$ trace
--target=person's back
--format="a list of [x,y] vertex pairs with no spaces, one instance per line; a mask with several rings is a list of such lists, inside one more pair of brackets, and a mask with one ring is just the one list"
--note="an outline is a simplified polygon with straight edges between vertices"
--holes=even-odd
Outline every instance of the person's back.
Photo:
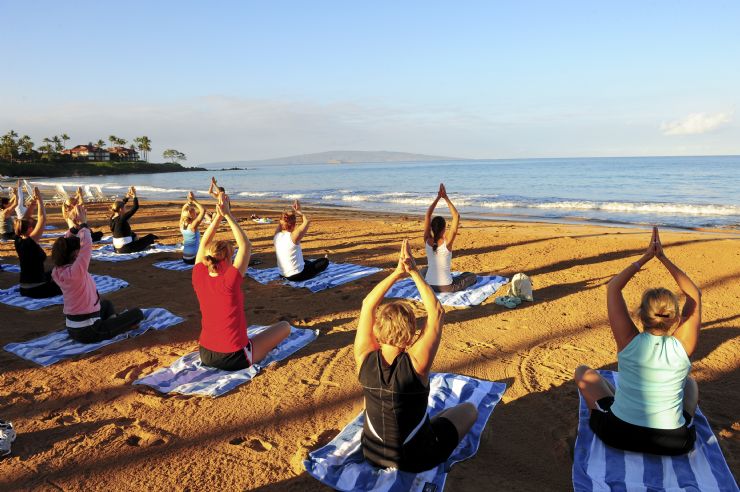
[[613,413],[622,420],[632,424],[655,429],[675,429],[684,425],[683,408],[684,387],[691,367],[691,363],[681,343],[675,337],[654,335],[647,332],[643,332],[633,338],[625,348],[618,353],[618,363],[620,376],[612,407]]
[[20,281],[21,287],[28,286],[28,287],[39,284],[44,283],[46,280],[44,264],[47,256],[41,247],[31,237],[16,236],[15,241],[15,249],[19,257],[20,271]]
[[290,277],[302,272],[305,265],[300,244],[294,243],[290,231],[280,231],[275,234],[274,238],[274,242],[277,260],[277,264],[280,274],[284,277]]
[[434,286],[443,286],[450,285],[453,281],[451,274],[451,263],[452,253],[447,247],[446,243],[442,242],[435,250],[429,243],[425,243],[425,249],[428,263],[425,278],[426,282]]
[[390,366],[384,361],[380,350],[367,355],[360,369],[359,381],[362,386],[365,399],[365,419],[362,440],[364,457],[381,467],[398,467],[404,469],[413,468],[413,450],[417,448],[404,446],[413,440],[426,422],[429,386],[423,382],[414,369],[408,353],[402,351]]
[[187,227],[180,229],[183,237],[183,249],[182,253],[185,260],[194,260],[197,254],[200,241],[200,231],[197,230],[193,231]]
[[244,297],[241,288],[243,278],[239,271],[232,265],[222,265],[218,270],[218,276],[210,276],[208,267],[202,263],[197,263],[193,269],[192,283],[201,307],[202,321],[202,327],[199,344],[209,350],[224,353],[234,352],[246,346],[248,342],[244,309]]

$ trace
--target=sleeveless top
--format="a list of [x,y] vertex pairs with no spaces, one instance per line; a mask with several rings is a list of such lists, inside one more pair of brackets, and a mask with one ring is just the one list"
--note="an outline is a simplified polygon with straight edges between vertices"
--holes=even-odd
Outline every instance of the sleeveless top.
[[280,274],[284,277],[289,277],[301,273],[305,265],[300,244],[294,244],[291,237],[291,233],[287,231],[280,231],[274,237],[274,242],[277,259],[277,263]]
[[47,279],[44,265],[47,255],[39,244],[30,237],[24,238],[16,235],[14,242],[15,248],[18,255],[20,267],[20,281],[21,287],[27,288],[45,283]]
[[187,228],[181,230],[183,238],[183,249],[182,254],[184,259],[191,259],[196,257],[198,251],[200,240],[200,233],[198,229],[194,232]]
[[679,340],[671,336],[656,336],[643,331],[633,339],[618,355],[619,380],[614,402],[611,408],[612,413],[620,419],[631,424],[656,429],[676,429],[684,425],[683,406],[684,386],[691,367],[691,362]]
[[9,209],[0,214],[0,235],[8,235],[13,233],[14,229],[14,220],[12,215],[12,211]]
[[436,252],[433,249],[427,242],[425,246],[428,264],[425,279],[428,284],[436,286],[444,286],[452,284],[453,280],[451,274],[451,261],[452,253],[447,247],[445,241],[438,246]]
[[362,386],[365,403],[365,415],[362,442],[363,453],[366,458],[380,466],[397,467],[404,457],[403,448],[425,425],[430,426],[427,411],[429,386],[424,384],[414,368],[407,352],[400,353],[389,367],[383,362],[381,351],[378,350],[367,355],[360,368],[359,381]]

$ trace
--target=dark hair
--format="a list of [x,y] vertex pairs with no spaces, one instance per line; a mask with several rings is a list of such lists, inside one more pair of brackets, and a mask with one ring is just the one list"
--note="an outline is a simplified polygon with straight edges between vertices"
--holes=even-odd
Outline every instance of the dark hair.
[[120,212],[121,208],[122,209],[126,202],[122,200],[116,200],[111,204],[110,208],[112,213],[111,214],[110,218],[112,219],[115,214]]
[[73,254],[80,249],[80,239],[76,236],[72,236],[68,237],[59,237],[54,243],[52,249],[52,261],[55,266],[60,267],[71,263]]
[[219,192],[224,193],[225,193],[225,188],[223,187],[218,187]]
[[15,219],[13,227],[14,233],[18,236],[22,236],[27,235],[27,230],[31,227],[32,223],[32,219]]
[[9,204],[10,200],[10,199],[6,197],[2,197],[1,199],[0,197],[0,206],[5,207]]
[[446,223],[445,219],[441,216],[435,216],[432,220],[430,226],[433,236],[433,251],[436,252],[439,239],[441,239],[445,231],[446,227]]

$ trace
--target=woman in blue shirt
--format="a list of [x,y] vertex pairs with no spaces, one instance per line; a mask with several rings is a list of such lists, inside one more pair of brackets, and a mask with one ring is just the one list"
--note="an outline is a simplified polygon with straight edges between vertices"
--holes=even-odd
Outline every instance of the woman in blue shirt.
[[196,199],[193,192],[189,192],[186,203],[182,207],[180,222],[180,228],[183,238],[183,262],[194,266],[200,242],[200,236],[199,227],[205,215],[205,209]]
[[[693,448],[696,437],[693,420],[698,398],[698,385],[689,375],[691,364],[689,358],[696,348],[701,321],[701,292],[689,277],[667,258],[663,249],[656,226],[649,247],[643,256],[620,273],[609,282],[607,292],[608,319],[616,342],[619,372],[618,388],[614,388],[595,371],[585,365],[576,369],[575,380],[591,411],[589,424],[594,433],[607,445],[624,450],[662,455],[678,455],[686,453]],[[639,331],[630,316],[621,291],[642,266],[656,257],[669,272],[687,299],[679,312],[678,297],[666,288],[653,288],[644,291],[638,313],[644,331]]]

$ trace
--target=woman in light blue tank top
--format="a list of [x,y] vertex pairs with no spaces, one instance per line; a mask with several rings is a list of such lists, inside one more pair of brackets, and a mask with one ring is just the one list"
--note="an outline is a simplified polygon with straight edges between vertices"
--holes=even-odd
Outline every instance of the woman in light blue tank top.
[[[689,277],[667,258],[663,250],[656,226],[646,253],[609,282],[607,293],[608,318],[616,342],[619,373],[617,388],[613,387],[594,370],[586,366],[579,366],[575,373],[576,383],[591,412],[589,424],[594,433],[607,445],[625,450],[663,455],[680,455],[692,450],[696,437],[692,422],[698,399],[698,387],[694,379],[689,376],[691,365],[689,358],[696,348],[701,321],[701,292]],[[683,309],[679,312],[678,299],[670,290],[661,287],[646,290],[643,294],[638,315],[644,331],[639,331],[630,317],[622,292],[623,288],[642,267],[653,258],[657,258],[669,272],[686,298]]]
[[182,208],[180,222],[180,228],[183,238],[183,262],[187,264],[194,264],[197,254],[200,242],[200,233],[198,228],[205,215],[205,209],[196,199],[193,192],[189,192],[187,201]]

